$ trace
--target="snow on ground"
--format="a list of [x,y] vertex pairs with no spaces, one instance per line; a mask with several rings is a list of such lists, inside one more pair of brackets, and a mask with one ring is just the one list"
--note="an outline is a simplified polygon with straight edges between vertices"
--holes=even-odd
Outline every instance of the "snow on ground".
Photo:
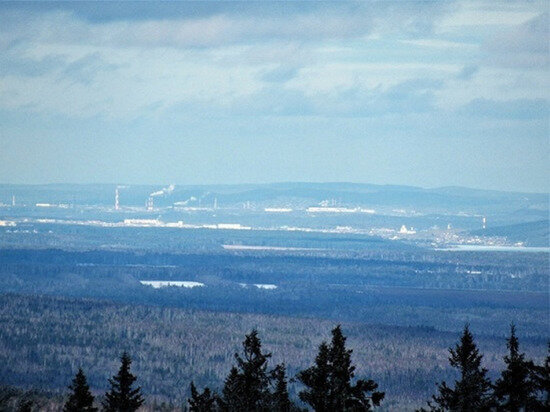
[[143,280],[139,282],[144,285],[152,286],[153,288],[172,287],[170,286],[177,287],[183,287],[188,288],[201,287],[205,286],[204,283],[192,281],[157,281],[159,280],[151,281]]

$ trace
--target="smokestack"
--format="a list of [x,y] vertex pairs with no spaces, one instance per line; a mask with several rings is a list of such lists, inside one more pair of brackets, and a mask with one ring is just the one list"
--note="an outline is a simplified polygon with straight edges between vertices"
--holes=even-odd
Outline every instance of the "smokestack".
[[486,229],[486,217],[483,217],[482,220],[482,228],[485,229]]
[[117,187],[115,190],[115,210],[119,210],[119,191]]
[[16,199],[15,195],[12,195],[12,207],[15,207],[16,203]]
[[160,190],[154,192],[149,195],[150,197],[163,196],[172,194],[175,188],[175,185],[172,184],[167,187]]
[[154,208],[154,200],[153,196],[150,196],[147,200],[146,204],[146,208],[148,211],[152,211]]

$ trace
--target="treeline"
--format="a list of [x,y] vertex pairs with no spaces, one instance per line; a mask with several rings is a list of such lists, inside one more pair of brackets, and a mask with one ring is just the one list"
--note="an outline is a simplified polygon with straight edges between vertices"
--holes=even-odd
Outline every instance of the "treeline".
[[[242,344],[242,353],[234,353],[235,363],[230,370],[219,392],[206,387],[201,390],[196,387],[194,381],[190,383],[191,396],[180,409],[191,412],[230,412],[253,411],[294,412],[312,410],[319,412],[343,411],[348,412],[370,411],[381,404],[386,394],[378,389],[378,385],[373,379],[355,379],[355,367],[351,361],[352,350],[346,348],[346,339],[340,326],[333,328],[331,343],[321,342],[313,365],[299,372],[291,379],[300,383],[302,390],[298,393],[299,403],[291,399],[287,387],[289,380],[284,362],[269,368],[270,353],[264,351],[257,331],[253,330],[245,338]],[[480,353],[467,324],[455,348],[449,348],[449,364],[458,371],[458,378],[451,386],[444,381],[437,385],[437,391],[427,403],[427,409],[421,408],[416,412],[521,411],[550,411],[550,352],[541,366],[536,364],[520,351],[518,339],[513,324],[507,342],[508,353],[504,358],[505,368],[494,383],[487,376],[488,370],[481,366],[483,355]],[[137,378],[130,370],[131,358],[125,351],[120,358],[121,364],[118,373],[109,380],[110,388],[101,401],[101,410],[107,412],[135,412],[144,404],[145,400],[140,387],[135,385]],[[91,392],[83,371],[80,367],[71,384],[63,408],[63,412],[95,412],[99,410],[99,406]],[[0,390],[0,411],[32,412],[37,407],[29,396],[22,396],[16,404],[13,400],[16,394]]]
[[[249,252],[226,252],[221,250],[220,244],[224,239],[217,239],[217,249],[200,252],[169,253],[158,251],[141,252],[100,250],[70,251],[59,249],[0,249],[0,260],[3,270],[9,269],[18,272],[17,265],[25,265],[25,271],[35,271],[37,266],[55,273],[61,270],[76,271],[81,274],[104,267],[111,271],[117,268],[140,279],[156,279],[160,276],[167,280],[178,274],[187,277],[179,280],[199,280],[194,277],[217,277],[226,281],[264,283],[273,283],[273,272],[277,272],[277,282],[286,283],[313,282],[317,284],[349,283],[385,286],[414,287],[445,289],[473,289],[541,291],[548,287],[547,267],[549,258],[544,254],[515,254],[495,253],[490,262],[480,253],[465,254],[458,252],[447,253],[426,251],[413,254],[399,254],[384,252],[359,253],[352,251],[329,251],[281,253]],[[270,245],[261,239],[251,240],[251,244]],[[226,239],[230,244],[236,240]]]
[[[407,287],[378,287],[392,277],[392,272],[400,270],[403,283],[422,286],[421,278],[429,278],[447,288],[454,287],[483,287],[477,282],[484,282],[485,274],[456,273],[456,264],[452,271],[427,273],[434,269],[429,265],[424,269],[397,262],[393,265],[342,262],[340,267],[337,260],[285,259],[228,258],[224,256],[209,256],[202,265],[197,258],[188,256],[189,263],[175,267],[158,267],[127,265],[88,266],[84,264],[58,264],[55,251],[47,251],[42,258],[51,257],[51,263],[32,262],[32,253],[29,262],[8,263],[0,256],[0,293],[42,294],[115,300],[119,302],[227,312],[246,312],[332,319],[336,322],[375,319],[377,323],[396,325],[424,324],[438,328],[460,330],[467,315],[474,328],[493,330],[500,334],[505,334],[510,321],[515,321],[525,334],[537,336],[546,325],[545,318],[548,308],[548,274],[541,269],[538,274],[523,276],[526,270],[499,275],[508,282],[527,282],[535,292],[508,292],[493,290],[462,290]],[[176,287],[156,289],[140,284],[140,280],[194,281],[203,282],[206,286],[189,289]],[[242,284],[277,284],[277,289],[267,291],[251,286],[242,288]],[[468,266],[460,269],[465,272],[478,266]],[[23,259],[24,253],[16,259]]]

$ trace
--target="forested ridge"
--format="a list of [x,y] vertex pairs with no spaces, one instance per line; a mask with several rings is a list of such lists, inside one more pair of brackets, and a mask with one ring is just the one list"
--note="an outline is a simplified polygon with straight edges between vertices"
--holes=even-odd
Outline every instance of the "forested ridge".
[[[107,388],[107,378],[116,370],[121,350],[127,350],[134,361],[134,369],[149,406],[166,402],[181,406],[191,394],[189,385],[192,380],[200,391],[207,386],[214,392],[219,390],[239,350],[243,336],[254,329],[258,330],[265,350],[271,352],[270,365],[285,363],[286,376],[294,377],[311,365],[321,341],[326,339],[334,325],[331,321],[233,313],[222,313],[143,306],[130,306],[91,300],[11,295],[2,295],[0,309],[1,334],[0,375],[2,383],[23,388],[46,390],[63,397],[67,386],[80,366],[84,369],[94,395],[101,396]],[[392,410],[413,409],[420,406],[434,391],[435,383],[444,380],[451,381],[457,376],[447,362],[447,349],[456,339],[456,333],[442,332],[432,328],[379,326],[366,323],[344,323],[342,327],[348,337],[347,346],[352,348],[357,379],[373,379],[386,394],[381,409]],[[488,375],[494,382],[504,367],[505,339],[478,334],[477,341],[485,356],[483,362],[489,370]],[[522,338],[522,350],[539,365],[545,356],[545,340],[540,338]],[[298,399],[300,390],[299,382],[289,382],[288,391],[292,399]]]

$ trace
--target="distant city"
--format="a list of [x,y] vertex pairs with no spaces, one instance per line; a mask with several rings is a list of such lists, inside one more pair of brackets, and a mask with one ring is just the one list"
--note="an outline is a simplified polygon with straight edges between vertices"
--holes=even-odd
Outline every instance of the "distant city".
[[[139,193],[145,193],[147,187],[118,185],[111,189],[106,185],[98,189],[94,186],[84,205],[81,199],[86,186],[43,186],[39,192],[22,186],[12,187],[20,196],[13,194],[8,198],[12,201],[0,203],[0,226],[5,227],[5,233],[17,234],[40,229],[44,225],[62,225],[93,226],[109,228],[131,227],[224,230],[281,231],[362,235],[415,244],[426,247],[465,250],[472,247],[511,250],[548,246],[542,243],[492,230],[503,225],[502,221],[521,224],[541,221],[548,206],[544,195],[530,195],[531,200],[521,194],[475,191],[457,188],[458,193],[448,193],[449,189],[429,190],[416,188],[361,185],[339,187],[335,184],[304,184],[306,196],[293,193],[293,184],[275,186],[261,185],[253,188],[233,187],[221,189],[214,187],[192,188],[169,185],[146,194],[143,199],[143,206],[139,206]],[[0,192],[6,198],[11,186],[2,186]],[[413,200],[399,201],[410,193],[414,193]],[[331,193],[340,196],[323,198]],[[107,202],[111,190],[111,205]]]

